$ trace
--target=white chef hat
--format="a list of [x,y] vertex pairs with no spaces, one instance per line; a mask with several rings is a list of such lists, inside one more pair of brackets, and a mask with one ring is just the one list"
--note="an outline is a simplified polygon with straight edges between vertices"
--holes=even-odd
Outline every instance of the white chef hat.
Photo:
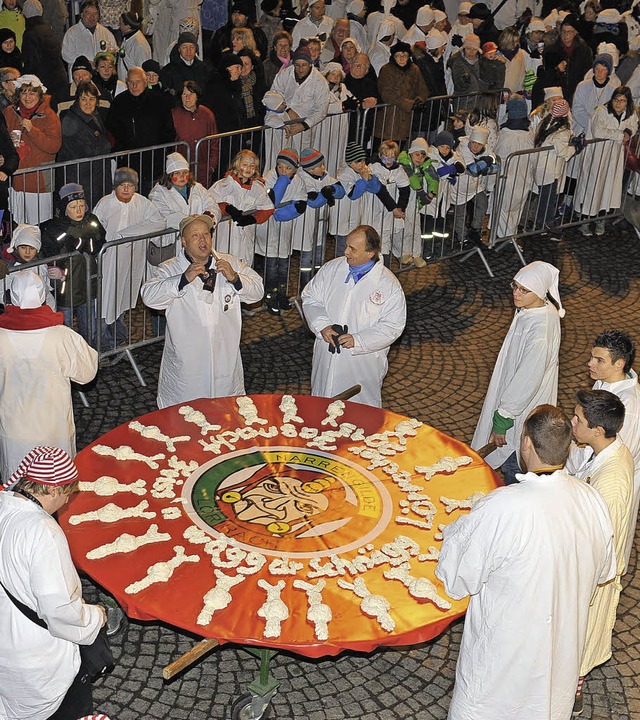
[[430,50],[434,50],[441,47],[447,43],[448,39],[445,33],[440,31],[435,28],[432,28],[427,35],[426,40],[426,47]]
[[434,19],[435,23],[437,23],[447,19],[447,17],[446,13],[438,9],[433,10],[434,15]]
[[602,42],[597,46],[596,55],[607,54],[611,56],[613,63],[613,67],[616,68],[619,64],[620,57],[619,55],[619,51],[615,44],[611,43]]
[[546,27],[544,22],[540,18],[536,17],[532,17],[529,22],[526,29],[526,33],[528,34],[532,32],[537,31],[546,32]]
[[189,170],[189,164],[182,154],[174,152],[167,155],[166,162],[166,172],[168,176],[175,172],[185,170]]
[[532,291],[542,299],[546,299],[548,293],[557,304],[559,309],[559,315],[561,318],[565,316],[565,312],[560,299],[558,283],[559,283],[559,271],[555,266],[543,261],[534,261],[519,270],[514,277],[514,281],[518,283],[528,290]]
[[469,2],[466,0],[462,1],[464,2],[460,2],[458,7],[457,14],[459,14],[468,15],[470,11],[473,4],[473,3]]
[[40,276],[32,270],[26,269],[14,274],[11,284],[10,293],[12,304],[23,309],[31,309],[41,307],[44,303],[46,299],[46,289]]
[[423,5],[425,6],[420,7],[417,13],[416,20],[416,25],[420,27],[424,26],[429,25],[434,22],[434,11],[427,5]]
[[19,224],[13,231],[8,250],[10,252],[21,245],[26,245],[34,248],[39,252],[41,248],[41,233],[39,227],[25,224]]

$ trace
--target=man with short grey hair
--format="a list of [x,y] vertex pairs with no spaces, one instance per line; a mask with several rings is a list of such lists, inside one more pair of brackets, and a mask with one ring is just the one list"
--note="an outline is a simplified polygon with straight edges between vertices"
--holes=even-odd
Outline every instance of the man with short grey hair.
[[204,397],[210,398],[245,394],[243,367],[239,348],[241,331],[241,303],[253,303],[262,299],[264,292],[262,280],[257,273],[234,256],[213,251],[212,234],[215,222],[209,215],[190,215],[182,220],[179,227],[182,249],[177,256],[158,265],[154,276],[143,285],[141,295],[146,305],[154,309],[166,311],[166,337],[160,372],[157,401],[160,409]]

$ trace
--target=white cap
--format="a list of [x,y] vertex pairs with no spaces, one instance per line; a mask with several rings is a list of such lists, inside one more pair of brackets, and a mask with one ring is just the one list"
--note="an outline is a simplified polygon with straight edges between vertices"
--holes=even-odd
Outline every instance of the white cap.
[[562,23],[566,17],[572,14],[568,11],[563,10],[559,10],[557,14],[557,18],[558,22]]
[[447,17],[446,13],[438,9],[433,10],[434,18],[435,23],[437,23],[447,19]]
[[392,36],[396,34],[396,27],[392,20],[386,19],[381,21],[378,27],[376,34],[376,40],[378,41],[387,36]]
[[546,29],[548,27],[554,29],[558,20],[558,12],[555,8],[543,19],[543,23]]
[[426,45],[427,49],[433,50],[441,47],[446,44],[448,40],[447,36],[444,32],[440,31],[433,27],[429,32],[426,37]]
[[349,36],[343,40],[340,46],[341,51],[342,50],[345,44],[345,43],[350,42],[354,45],[358,53],[362,53],[361,47],[358,41],[353,37]]
[[529,22],[527,26],[526,33],[528,34],[532,32],[538,31],[545,32],[546,28],[545,23],[541,19],[536,17],[532,17]]
[[546,102],[554,97],[564,97],[562,89],[558,86],[551,86],[553,87],[548,87],[544,89],[544,101]]
[[430,149],[427,141],[422,137],[416,137],[412,142],[408,150],[409,154],[422,151],[428,154]]
[[37,273],[30,269],[25,269],[14,274],[12,280],[10,289],[11,303],[23,309],[32,309],[40,307],[45,303],[46,297],[46,289],[42,279]]
[[262,101],[264,106],[269,110],[274,111],[278,109],[281,105],[286,103],[286,99],[281,93],[272,90],[268,90],[264,95]]
[[548,293],[557,304],[559,308],[559,315],[561,318],[565,316],[565,311],[560,300],[558,283],[559,281],[559,271],[555,266],[543,261],[535,261],[523,267],[514,277],[514,280],[525,288],[535,293],[539,297],[544,300]]
[[616,68],[619,64],[620,59],[619,52],[618,48],[612,43],[601,42],[597,47],[596,55],[607,54],[611,56],[613,63],[613,67]]
[[189,165],[186,159],[178,152],[174,152],[167,155],[166,162],[166,172],[169,176],[172,173],[183,170],[189,170]]
[[310,7],[314,4],[320,0],[309,0],[308,5],[308,7]]
[[616,24],[620,23],[622,19],[619,11],[613,8],[601,10],[598,14],[596,20],[597,23],[608,24]]
[[10,252],[21,245],[26,245],[34,248],[39,252],[41,248],[41,233],[39,227],[26,224],[19,224],[13,231],[8,250]]
[[434,22],[434,11],[427,5],[423,5],[425,6],[420,7],[417,13],[416,20],[415,24],[419,27],[425,26],[429,25]]
[[351,0],[347,6],[347,12],[355,15],[359,15],[364,9],[364,4],[363,0]]
[[344,70],[341,64],[336,62],[328,62],[325,66],[322,73],[326,78],[328,74],[335,71],[340,73],[343,80],[345,76]]
[[468,15],[470,12],[471,8],[474,4],[465,0],[466,1],[461,2],[458,7],[457,14],[464,14]]
[[489,130],[485,127],[480,125],[476,125],[472,127],[467,140],[470,142],[475,142],[479,143],[485,147],[489,137]]
[[40,87],[43,93],[46,93],[47,89],[36,75],[31,74],[27,74],[21,76],[13,81],[14,87],[19,88],[23,85],[30,85],[33,87]]

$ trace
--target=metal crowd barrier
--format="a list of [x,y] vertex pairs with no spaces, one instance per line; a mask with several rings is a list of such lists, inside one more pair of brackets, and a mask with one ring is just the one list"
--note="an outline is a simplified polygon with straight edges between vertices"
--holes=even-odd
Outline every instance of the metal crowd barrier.
[[[92,210],[100,199],[112,191],[113,174],[118,167],[126,166],[135,169],[139,175],[139,193],[146,196],[158,179],[164,173],[167,154],[178,151],[190,162],[190,148],[188,143],[181,141],[133,150],[127,150],[95,157],[47,164],[36,167],[17,170],[9,179],[9,208],[14,222],[38,225],[54,216],[57,191],[66,183],[73,182],[81,184],[85,191],[88,209]],[[32,192],[23,190],[28,187]]]

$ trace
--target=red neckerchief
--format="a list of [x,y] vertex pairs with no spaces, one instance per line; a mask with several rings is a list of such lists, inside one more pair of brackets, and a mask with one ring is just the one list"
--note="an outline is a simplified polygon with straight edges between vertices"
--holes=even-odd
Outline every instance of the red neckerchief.
[[0,315],[0,328],[21,331],[41,329],[64,324],[64,316],[62,312],[54,312],[47,304],[37,308],[22,309],[18,306],[8,305],[5,308],[4,314]]
[[19,114],[21,118],[26,119],[31,119],[33,115],[35,115],[40,107],[40,103],[31,109],[27,109],[21,101],[19,104]]

